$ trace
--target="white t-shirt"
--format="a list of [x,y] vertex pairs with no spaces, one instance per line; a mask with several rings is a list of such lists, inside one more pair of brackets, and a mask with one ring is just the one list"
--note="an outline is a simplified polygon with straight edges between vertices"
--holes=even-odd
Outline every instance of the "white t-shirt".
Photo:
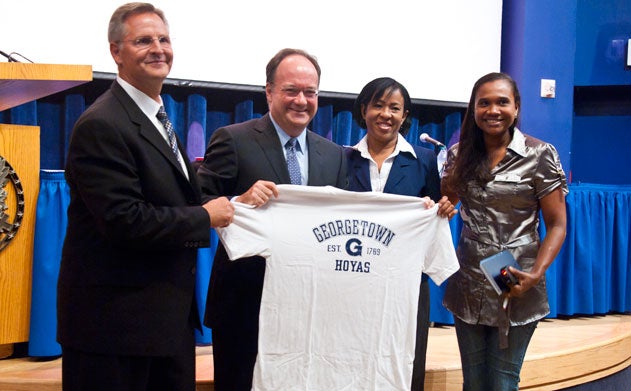
[[217,230],[230,258],[235,259],[255,255],[266,257],[266,267],[259,322],[258,354],[254,371],[253,390],[409,390],[414,356],[417,306],[422,271],[439,285],[459,268],[447,219],[436,216],[437,206],[427,209],[421,198],[372,192],[351,192],[329,187],[311,187],[279,184],[279,197],[258,209],[237,202],[234,221],[230,226]]

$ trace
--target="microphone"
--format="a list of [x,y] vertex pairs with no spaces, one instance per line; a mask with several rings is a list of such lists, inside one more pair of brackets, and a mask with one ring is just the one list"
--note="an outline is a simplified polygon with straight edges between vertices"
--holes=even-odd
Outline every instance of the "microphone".
[[443,148],[445,147],[445,145],[439,141],[432,138],[426,133],[422,133],[420,136],[420,140],[423,142],[434,144],[435,146]]
[[1,55],[7,58],[8,60],[8,62],[19,62],[18,60],[14,58],[11,54],[8,54],[2,51],[0,51],[0,55]]

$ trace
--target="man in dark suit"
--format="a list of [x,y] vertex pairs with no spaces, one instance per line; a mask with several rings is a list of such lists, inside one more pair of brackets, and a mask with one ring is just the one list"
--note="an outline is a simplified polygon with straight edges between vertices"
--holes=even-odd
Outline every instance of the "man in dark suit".
[[[221,128],[215,131],[209,143],[202,166],[197,171],[203,194],[212,197],[223,196],[236,197],[236,201],[258,206],[265,204],[270,198],[278,195],[276,184],[297,184],[317,186],[330,185],[342,188],[346,187],[346,167],[342,148],[306,129],[317,110],[320,68],[315,58],[303,51],[294,49],[283,49],[269,61],[266,71],[266,94],[269,110],[262,118]],[[205,324],[212,328],[213,337],[214,375],[216,390],[250,390],[257,351],[258,319],[265,266],[263,258],[253,257],[230,261],[224,248],[220,245],[214,259],[208,295]],[[287,166],[293,155],[298,162],[293,180]],[[286,148],[287,142],[294,138],[298,141],[296,147]]]
[[70,188],[67,229],[58,284],[58,339],[63,351],[62,372],[64,390],[195,390],[195,355],[194,328],[200,325],[194,293],[197,248],[210,245],[210,227],[225,226],[231,222],[234,208],[227,198],[219,198],[202,205],[200,189],[188,157],[173,135],[171,123],[162,124],[156,115],[163,106],[160,94],[163,82],[170,70],[173,58],[167,22],[162,12],[147,3],[131,3],[119,7],[111,17],[108,35],[111,53],[118,67],[118,75],[112,86],[85,111],[75,125],[69,147],[65,175]]

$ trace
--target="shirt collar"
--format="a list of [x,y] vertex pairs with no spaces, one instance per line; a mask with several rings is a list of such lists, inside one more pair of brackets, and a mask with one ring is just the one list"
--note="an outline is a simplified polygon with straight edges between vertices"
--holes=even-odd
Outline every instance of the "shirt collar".
[[[411,144],[399,133],[397,137],[397,143],[393,152],[390,156],[395,156],[402,152],[407,152],[411,154],[415,159],[417,158],[416,154]],[[368,159],[370,158],[370,154],[368,150],[367,140],[367,136],[364,136],[353,148],[359,151],[362,157]]]
[[524,157],[526,156],[526,152],[525,137],[521,131],[515,126],[513,137],[507,148]]
[[147,117],[152,118],[156,117],[162,102],[157,102],[141,91],[117,75],[116,79],[119,84],[125,91],[139,107]]
[[[277,124],[270,113],[270,118],[279,137],[282,146],[284,147],[291,137]],[[304,152],[306,149],[306,133],[307,135],[306,128],[300,133],[300,135],[296,137],[297,142],[296,146],[296,150]]]

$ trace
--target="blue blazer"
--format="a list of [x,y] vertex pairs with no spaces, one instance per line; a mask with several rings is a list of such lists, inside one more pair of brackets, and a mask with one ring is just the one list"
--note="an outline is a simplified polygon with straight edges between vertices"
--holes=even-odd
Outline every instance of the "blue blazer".
[[[436,202],[441,198],[440,187],[440,179],[437,166],[436,156],[432,150],[418,146],[413,146],[417,159],[409,152],[401,152],[395,158],[384,189],[385,193],[422,197],[428,196]],[[361,156],[360,152],[348,146],[345,150],[348,165],[348,190],[355,191],[372,191],[369,172],[369,161]]]

